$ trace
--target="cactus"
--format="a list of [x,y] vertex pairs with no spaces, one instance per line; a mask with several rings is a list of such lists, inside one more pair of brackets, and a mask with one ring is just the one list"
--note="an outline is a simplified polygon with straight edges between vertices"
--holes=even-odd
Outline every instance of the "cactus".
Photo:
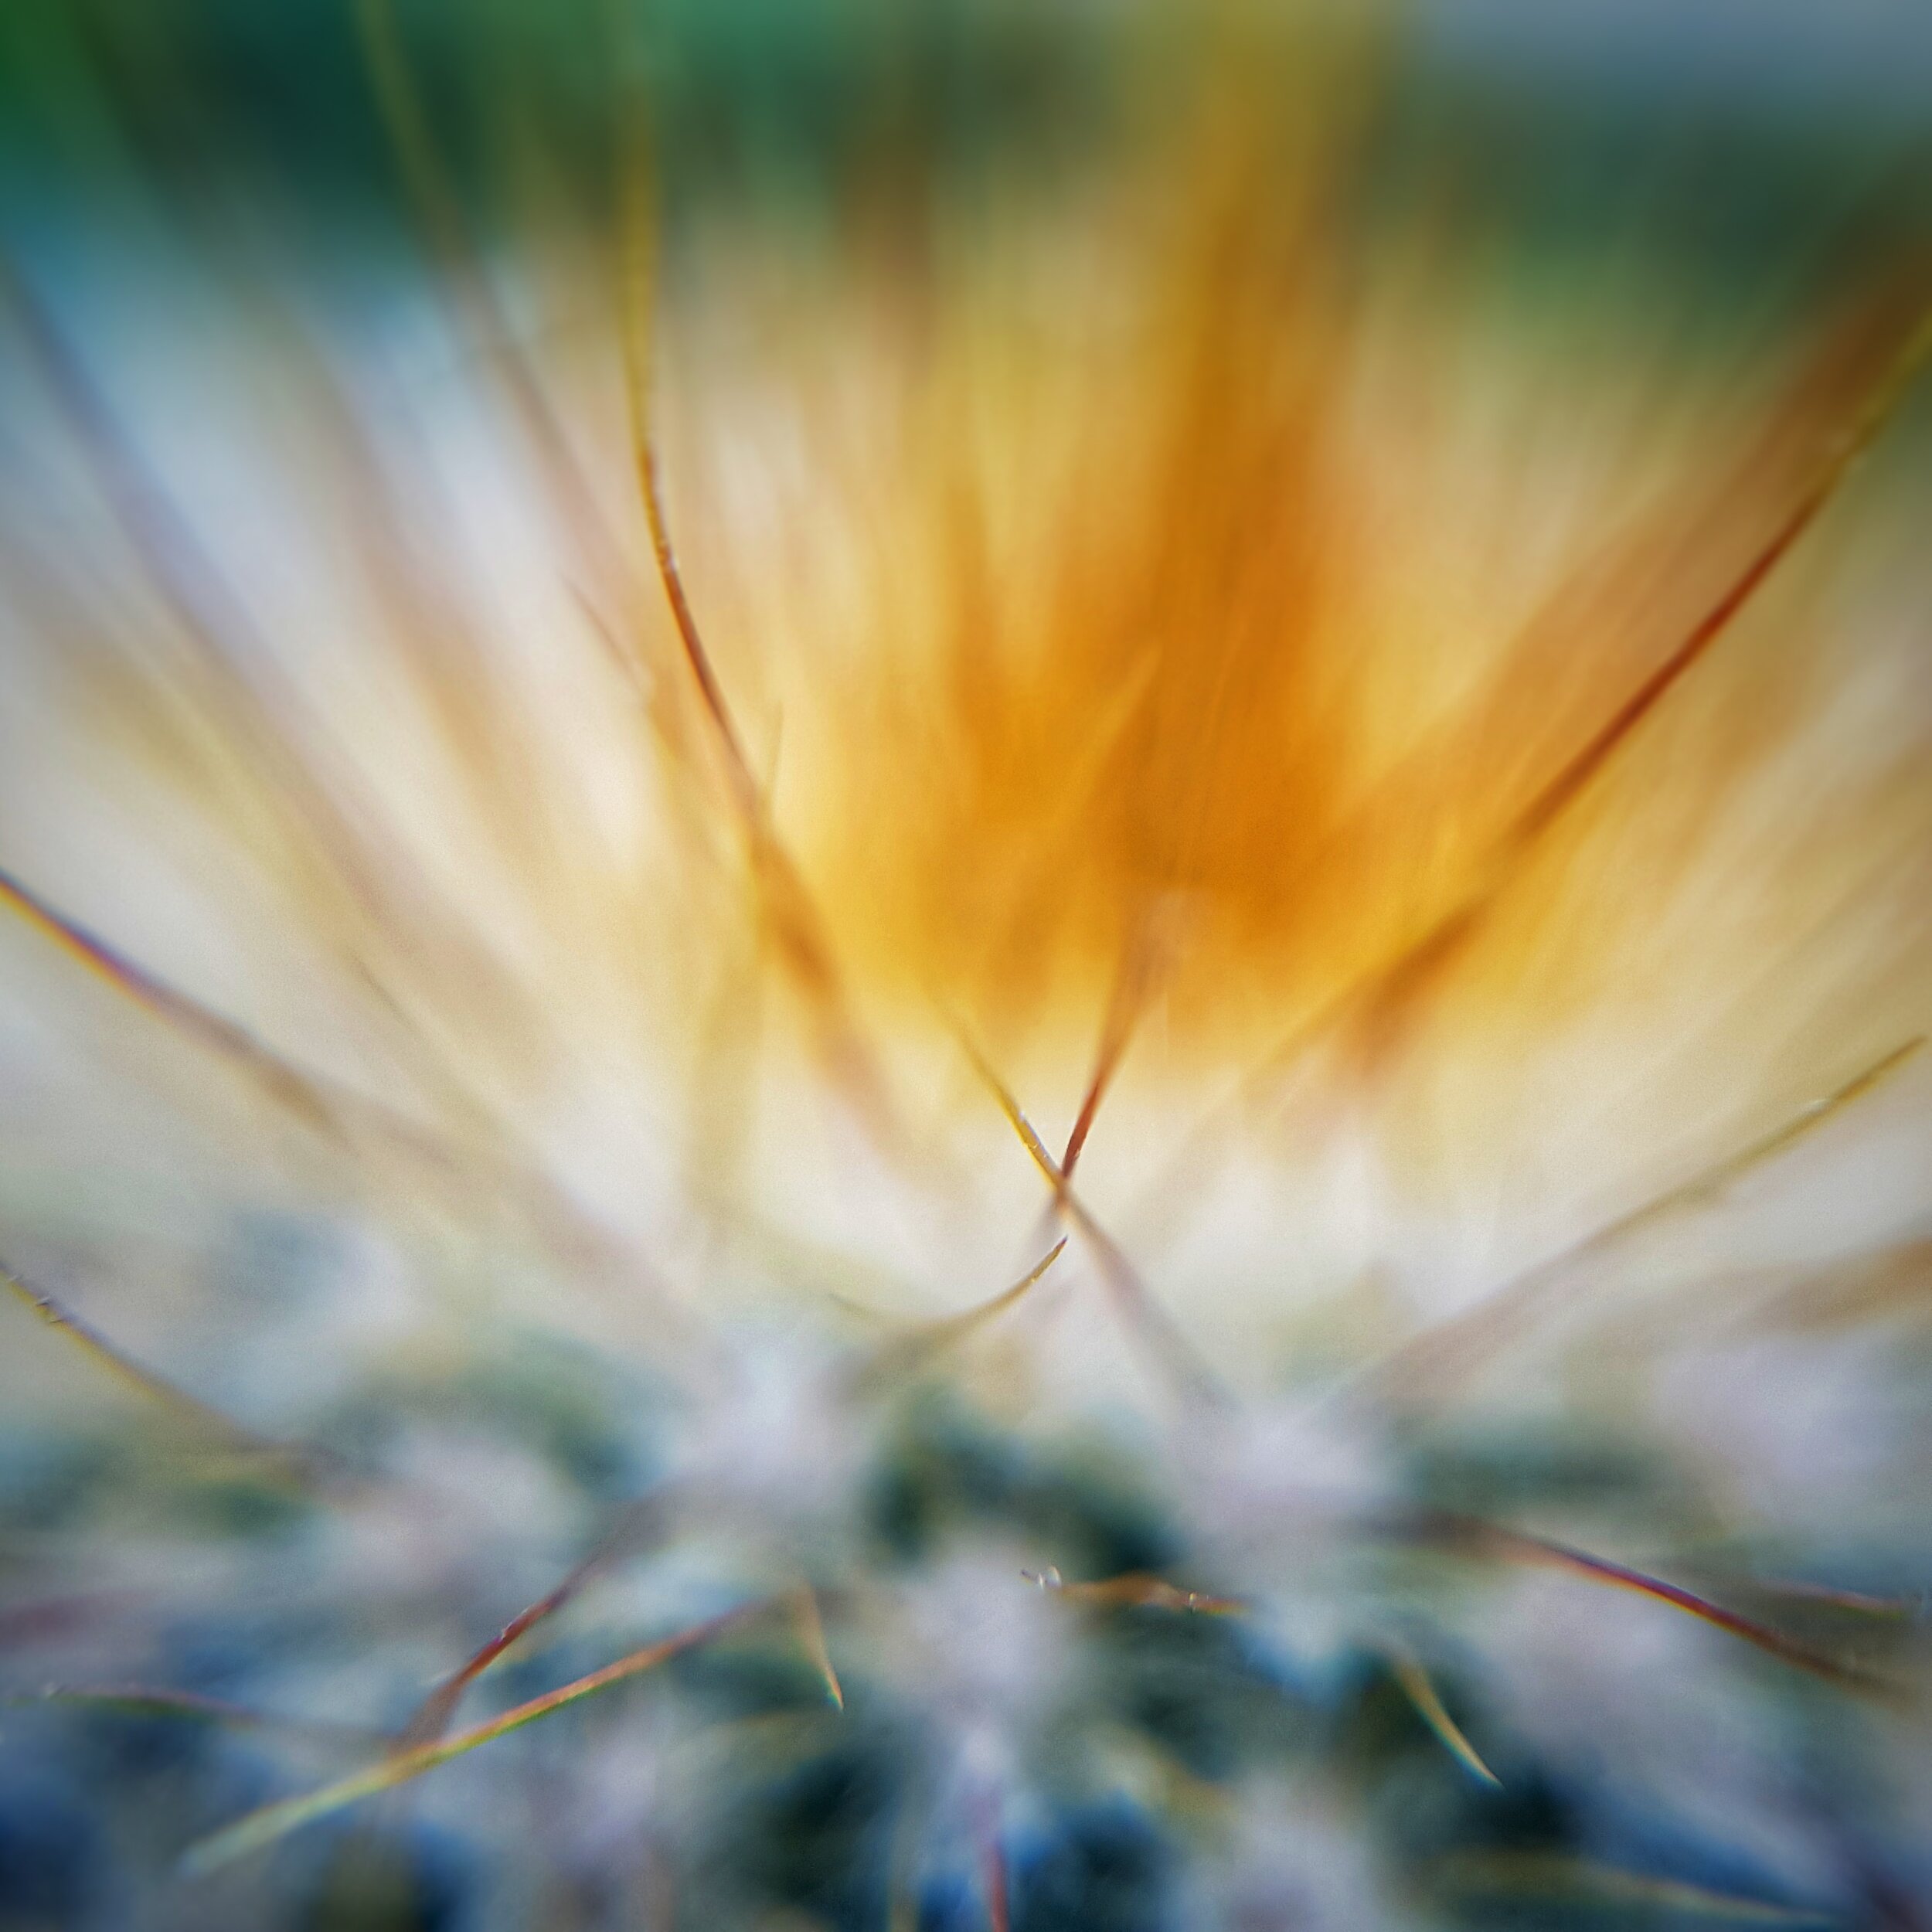
[[1913,114],[1794,161],[1762,128],[1668,148],[1659,107],[1458,52],[1454,9],[939,10],[354,6],[262,16],[202,5],[23,12],[0,67],[2,184],[0,283],[0,895],[5,1119],[0,1926],[1245,1928],[1764,1923],[1910,1929],[1932,1915],[1932,1753],[1919,1700],[1932,1378],[1926,1321],[1932,691],[1924,677],[1923,196],[1879,165],[1915,137]]

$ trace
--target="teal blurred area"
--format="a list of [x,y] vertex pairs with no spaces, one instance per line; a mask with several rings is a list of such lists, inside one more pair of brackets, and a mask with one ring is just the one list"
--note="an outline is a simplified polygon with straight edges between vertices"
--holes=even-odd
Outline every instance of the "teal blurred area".
[[[396,237],[395,163],[369,85],[369,32],[392,33],[415,72],[445,164],[485,226],[515,226],[520,177],[537,168],[580,209],[607,205],[621,131],[643,117],[673,199],[823,223],[868,175],[915,194],[919,180],[1064,167],[1117,134],[1133,81],[1123,60],[1238,12],[1243,31],[1267,35],[1274,9],[1018,5],[1006,0],[401,0],[392,12],[346,0],[12,0],[0,22],[0,204],[15,236],[45,223],[113,219],[116,206],[152,196],[182,213],[242,198],[263,219],[347,246]],[[1912,0],[1739,1],[1685,9],[1667,0],[1416,0],[1380,9],[1389,74],[1376,111],[1392,168],[1420,167],[1496,221],[1516,247],[1562,256],[1634,230],[1681,275],[1733,289],[1818,230],[1861,226],[1875,247],[1923,232],[1932,131],[1932,25]]]

